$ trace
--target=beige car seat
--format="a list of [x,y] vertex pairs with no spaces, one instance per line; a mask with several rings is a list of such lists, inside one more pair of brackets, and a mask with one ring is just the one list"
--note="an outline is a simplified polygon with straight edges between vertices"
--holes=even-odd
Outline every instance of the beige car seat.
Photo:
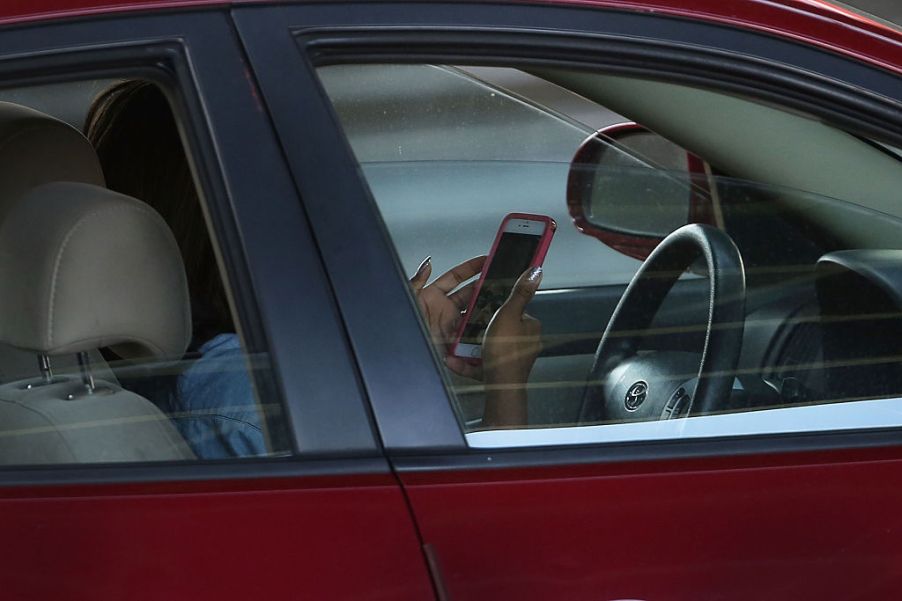
[[[56,181],[70,181],[104,185],[104,175],[95,151],[88,140],[75,128],[64,122],[30,108],[7,102],[0,102],[0,224],[20,196],[35,186]],[[34,354],[0,345],[0,384],[38,374],[39,366]],[[91,352],[91,358],[98,373],[107,379],[113,379],[112,374],[98,352]],[[63,356],[56,361],[52,368],[62,371],[78,371],[74,356]]]
[[188,459],[195,456],[165,415],[147,399],[121,388],[117,383],[95,377],[88,353],[107,346],[125,358],[180,359],[190,341],[191,321],[186,278],[177,243],[163,219],[145,203],[100,187],[82,183],[60,182],[34,187],[9,208],[0,228],[0,344],[53,358],[77,356],[82,373],[53,377],[48,373],[32,379],[0,385],[0,464],[51,464],[79,462],[153,461]]

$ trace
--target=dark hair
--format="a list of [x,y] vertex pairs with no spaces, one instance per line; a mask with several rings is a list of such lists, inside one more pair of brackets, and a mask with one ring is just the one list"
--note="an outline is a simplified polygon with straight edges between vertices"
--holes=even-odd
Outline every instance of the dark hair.
[[196,348],[217,334],[234,331],[230,310],[194,181],[179,133],[177,123],[166,96],[157,85],[144,81],[125,81],[108,88],[93,103],[86,118],[85,133],[97,151],[109,189],[143,200],[161,214],[175,236],[185,265],[191,303],[193,329],[192,349]]

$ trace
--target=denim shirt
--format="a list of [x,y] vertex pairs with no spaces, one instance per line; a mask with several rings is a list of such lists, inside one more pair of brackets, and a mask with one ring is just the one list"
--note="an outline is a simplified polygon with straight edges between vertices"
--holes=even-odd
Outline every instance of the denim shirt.
[[200,358],[178,377],[175,397],[172,401],[172,421],[198,457],[202,459],[219,459],[243,456],[263,455],[267,453],[261,426],[261,417],[255,399],[239,339],[235,333],[224,333],[214,337],[199,348]]

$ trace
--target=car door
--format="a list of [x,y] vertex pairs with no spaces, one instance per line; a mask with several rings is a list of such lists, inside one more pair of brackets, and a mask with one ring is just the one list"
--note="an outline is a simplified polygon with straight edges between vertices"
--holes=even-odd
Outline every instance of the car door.
[[[763,598],[878,598],[890,596],[899,588],[896,491],[891,485],[901,469],[897,421],[886,416],[865,423],[856,404],[848,422],[821,421],[824,406],[814,403],[815,414],[738,411],[707,419],[713,430],[693,430],[691,419],[654,422],[640,435],[631,424],[591,424],[578,417],[503,431],[480,430],[468,422],[461,390],[425,336],[406,282],[412,257],[395,255],[402,246],[366,167],[323,71],[335,65],[489,65],[519,68],[593,97],[591,86],[575,86],[582,72],[609,74],[602,86],[611,102],[622,91],[622,115],[638,110],[629,101],[692,98],[687,106],[715,108],[735,97],[756,100],[745,107],[781,115],[805,114],[805,128],[822,119],[862,135],[898,141],[899,78],[895,74],[810,46],[730,26],[635,12],[557,6],[360,4],[236,8],[234,16],[277,128],[328,269],[383,442],[408,496],[442,594],[450,598],[758,599]],[[804,253],[812,265],[833,247],[817,234],[805,234],[796,248],[785,220],[754,221],[755,211],[728,214],[721,225],[750,260],[784,248],[788,264],[749,264],[749,278],[788,269]],[[774,302],[746,311],[746,337],[785,354],[779,331],[798,317],[797,308],[779,310]],[[800,189],[765,179],[770,185],[739,183],[736,188],[786,196],[815,194],[806,208],[812,215],[827,214],[831,191]],[[755,289],[777,302],[789,285],[770,286]],[[699,105],[696,87],[716,93],[715,104]],[[558,375],[558,385],[585,388],[585,372],[580,382]],[[748,153],[735,155],[757,165],[750,136]],[[685,87],[642,87],[646,79]],[[689,119],[681,128],[704,130],[705,123]],[[748,328],[769,323],[762,339]],[[742,354],[768,354],[747,343]],[[367,102],[369,86],[360,86],[359,99]],[[690,140],[691,135],[672,127],[675,137]],[[897,223],[888,215],[868,224]],[[771,415],[769,426],[749,419]],[[892,157],[883,164],[897,177]],[[745,390],[738,375],[733,393]],[[683,341],[699,330],[687,327]]]
[[[94,95],[121,79],[145,79],[165,90],[174,109],[226,273],[245,364],[267,418],[268,448],[261,456],[213,460],[105,462],[103,447],[94,459],[56,464],[0,462],[0,535],[7,543],[2,551],[3,597],[20,599],[301,598],[428,598],[433,594],[427,567],[406,502],[372,428],[351,354],[307,222],[225,10],[155,12],[8,23],[0,34],[0,97],[57,115],[69,112],[77,129]],[[127,373],[111,362],[109,372],[94,371],[97,386],[118,391]],[[97,441],[115,440],[116,420],[101,423]],[[11,429],[4,423],[3,437],[21,437],[28,445],[37,432]],[[167,367],[131,365],[146,383],[156,377],[141,370]],[[63,357],[51,357],[61,379]]]

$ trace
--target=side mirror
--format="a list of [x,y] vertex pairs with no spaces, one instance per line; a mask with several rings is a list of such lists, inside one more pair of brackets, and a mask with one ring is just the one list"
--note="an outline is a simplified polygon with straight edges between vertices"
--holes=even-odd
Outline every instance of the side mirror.
[[599,130],[580,145],[571,163],[567,189],[568,210],[578,230],[596,238],[621,253],[643,260],[667,234],[688,223],[712,223],[712,207],[707,186],[706,165],[700,158],[636,123],[624,123]]

